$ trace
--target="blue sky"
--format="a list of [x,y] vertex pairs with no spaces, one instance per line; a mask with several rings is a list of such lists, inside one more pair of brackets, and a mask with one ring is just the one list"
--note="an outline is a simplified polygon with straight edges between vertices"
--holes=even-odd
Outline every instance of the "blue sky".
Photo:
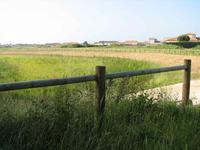
[[170,37],[189,32],[194,32],[200,35],[200,27],[199,29],[200,21],[199,17],[200,11],[200,0],[167,0],[163,1],[159,0],[16,0],[0,0],[0,16],[1,20],[0,27],[0,43],[39,43],[56,42],[79,41],[79,42],[86,41],[111,40],[117,40],[121,41],[126,40],[145,40],[151,37],[155,37],[159,39]]

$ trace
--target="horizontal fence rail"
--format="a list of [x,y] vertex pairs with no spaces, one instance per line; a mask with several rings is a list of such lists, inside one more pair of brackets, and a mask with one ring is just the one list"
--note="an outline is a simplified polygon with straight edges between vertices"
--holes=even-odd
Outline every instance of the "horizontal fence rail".
[[169,72],[183,70],[187,68],[188,67],[184,65],[182,66],[177,66],[169,67],[154,69],[139,70],[127,72],[123,72],[108,74],[106,75],[106,79],[112,79],[121,78],[128,77],[137,76],[151,74],[161,73],[165,72]]
[[77,77],[61,78],[45,80],[39,80],[29,81],[10,83],[6,83],[0,84],[0,92],[7,91],[24,89],[37,88],[53,86],[64,85],[78,83],[94,81],[96,81],[96,104],[97,124],[98,128],[100,129],[102,125],[105,105],[105,97],[106,97],[105,93],[106,86],[105,88],[105,83],[106,79],[113,79],[129,77],[151,74],[176,71],[183,70],[184,70],[183,86],[182,91],[182,102],[183,106],[187,105],[189,101],[190,90],[191,70],[191,60],[184,60],[184,65],[178,66],[166,67],[154,69],[136,70],[135,71],[123,72],[114,73],[106,74],[106,67],[104,66],[97,66],[96,69],[96,74],[94,75],[82,76]]
[[[73,77],[65,78],[61,78],[45,80],[39,80],[29,81],[10,83],[0,84],[0,91],[7,91],[25,89],[34,88],[38,88],[45,87],[62,85],[78,83],[93,81],[96,81],[96,76],[94,75],[89,75],[87,76]],[[183,65],[181,66],[167,67],[163,68],[153,69],[140,70],[125,72],[120,72],[116,73],[106,74],[106,79],[113,79],[129,77],[143,75],[159,73],[165,72],[169,72],[174,71],[183,70],[187,68],[187,66]]]
[[95,75],[90,75],[88,76],[73,77],[67,78],[61,78],[46,80],[40,80],[28,81],[20,82],[10,83],[0,84],[0,91],[5,91],[18,90],[22,89],[37,88],[53,86],[64,85],[69,84],[80,83],[84,82],[95,81],[96,77]]

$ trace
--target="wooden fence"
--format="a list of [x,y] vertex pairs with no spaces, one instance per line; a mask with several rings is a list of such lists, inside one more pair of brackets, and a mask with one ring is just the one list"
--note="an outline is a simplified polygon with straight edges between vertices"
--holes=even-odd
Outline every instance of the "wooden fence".
[[176,71],[180,70],[184,70],[183,86],[182,91],[182,102],[183,106],[187,105],[189,101],[190,90],[191,70],[191,60],[184,60],[184,65],[179,66],[167,67],[155,69],[140,70],[125,72],[106,74],[106,67],[104,66],[97,66],[96,69],[96,75],[92,75],[76,77],[66,78],[51,79],[47,80],[39,80],[22,82],[8,83],[0,84],[0,92],[5,91],[17,90],[22,89],[36,88],[52,86],[62,85],[78,83],[93,81],[96,81],[96,104],[97,118],[99,122],[99,126],[101,126],[103,120],[103,116],[105,104],[105,93],[106,89],[105,85],[106,79],[110,79],[123,78],[136,76],[150,74],[154,74],[158,73]]

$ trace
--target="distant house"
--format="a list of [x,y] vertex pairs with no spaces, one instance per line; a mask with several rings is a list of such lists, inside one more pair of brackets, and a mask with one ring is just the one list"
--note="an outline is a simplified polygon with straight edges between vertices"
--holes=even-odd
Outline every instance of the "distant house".
[[149,38],[148,42],[146,43],[151,44],[157,44],[161,42],[155,38]]
[[199,36],[198,38],[197,35],[194,33],[189,33],[187,34],[190,38],[190,41],[197,42],[200,40]]
[[[195,35],[197,34],[193,33],[187,33],[186,35],[190,37],[190,41],[193,42],[200,42],[200,38]],[[173,37],[175,38],[167,38],[163,40],[163,42],[168,43],[173,43],[178,42],[178,37]]]
[[94,45],[101,46],[109,46],[115,44],[119,44],[119,42],[117,41],[98,41],[100,42],[95,42]]
[[135,46],[138,45],[139,42],[135,40],[127,40],[129,41],[121,42],[122,45],[132,46],[135,45]]

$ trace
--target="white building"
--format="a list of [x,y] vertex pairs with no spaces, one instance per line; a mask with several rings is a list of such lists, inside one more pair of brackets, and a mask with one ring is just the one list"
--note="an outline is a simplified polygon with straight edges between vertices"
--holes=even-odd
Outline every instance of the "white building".
[[149,38],[148,43],[151,44],[156,44],[161,42],[159,41],[155,38]]

